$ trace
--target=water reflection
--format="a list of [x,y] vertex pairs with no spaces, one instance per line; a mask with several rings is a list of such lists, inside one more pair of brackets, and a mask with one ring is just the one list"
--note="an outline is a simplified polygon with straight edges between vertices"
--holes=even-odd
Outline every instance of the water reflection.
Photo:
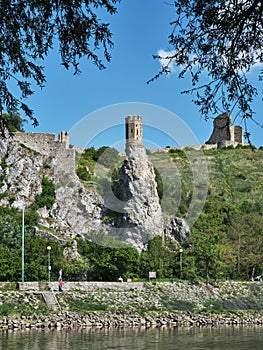
[[173,349],[210,350],[225,350],[229,349],[234,350],[262,350],[263,346],[263,327],[229,327],[227,328],[172,328],[150,329],[124,329],[118,330],[110,329],[66,330],[57,331],[57,330],[48,331],[40,330],[5,332],[0,333],[0,349],[7,350],[70,350],[74,349],[81,350],[87,349],[91,350],[116,349],[135,350],[148,350],[162,349],[169,350]]

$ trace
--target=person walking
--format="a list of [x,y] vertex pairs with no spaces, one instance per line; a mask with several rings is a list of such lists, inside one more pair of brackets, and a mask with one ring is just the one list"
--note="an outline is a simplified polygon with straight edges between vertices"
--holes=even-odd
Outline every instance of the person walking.
[[59,292],[62,292],[63,290],[62,286],[63,287],[62,272],[62,270],[60,270],[59,273],[58,283],[59,285]]
[[58,282],[59,286],[59,292],[62,292],[63,291],[62,286],[63,288],[63,282],[61,277]]

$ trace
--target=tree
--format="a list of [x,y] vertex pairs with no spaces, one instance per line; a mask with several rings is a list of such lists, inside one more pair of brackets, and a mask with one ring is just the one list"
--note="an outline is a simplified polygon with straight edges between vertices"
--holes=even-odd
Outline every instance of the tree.
[[[0,104],[1,120],[3,110],[11,114],[21,109],[32,122],[35,127],[39,124],[31,109],[24,103],[24,99],[33,94],[32,83],[41,88],[45,85],[44,67],[42,63],[57,41],[58,42],[62,65],[67,69],[72,67],[75,74],[80,73],[79,62],[84,57],[91,61],[100,69],[106,68],[97,50],[102,49],[104,60],[110,61],[109,49],[114,45],[111,39],[112,34],[109,28],[109,24],[101,21],[102,10],[111,15],[117,12],[116,5],[121,0],[77,0],[73,1],[63,0],[48,0],[44,1],[32,0],[12,0],[8,1],[1,1],[0,12],[0,87]],[[15,96],[11,91],[9,84],[13,79],[21,92],[21,97]],[[3,128],[2,121],[0,127]]]
[[262,239],[262,223],[263,225],[262,210],[258,214],[260,215],[255,215],[256,209],[251,204],[251,212],[245,212],[236,206],[236,207],[231,216],[231,225],[229,235],[230,242],[234,248],[233,255],[235,258],[236,264],[232,268],[232,277],[240,279],[247,279],[251,278],[251,272],[254,267],[257,274],[261,274],[263,269],[262,256],[263,258]]
[[226,270],[222,266],[223,264],[221,254],[222,254],[222,250],[228,229],[229,221],[229,215],[225,201],[220,198],[213,198],[213,202],[212,200],[207,201],[204,207],[204,211],[200,215],[197,221],[191,231],[191,236],[189,240],[191,251],[195,258],[198,268],[200,276],[205,277],[207,284],[212,274],[215,280],[221,272]]
[[125,279],[130,277],[137,276],[139,259],[139,253],[135,248],[115,239],[115,238],[106,234],[102,231],[92,231],[90,234],[91,241],[80,239],[77,240],[79,253],[89,261],[90,265],[89,271],[87,271],[89,280],[117,281],[120,275]]
[[118,151],[114,148],[109,147],[105,146],[101,146],[97,151],[97,156],[94,160],[99,162],[99,164],[108,168],[112,169],[118,164],[119,158]]
[[158,235],[151,239],[148,243],[147,251],[143,251],[140,256],[140,271],[141,277],[148,278],[149,271],[155,271],[157,274],[157,278],[172,278],[180,275],[179,266],[179,245],[168,237],[167,236],[163,242],[163,237]]
[[50,209],[55,202],[55,184],[50,180],[46,177],[43,177],[41,185],[42,185],[42,190],[41,194],[37,194],[35,198],[35,202],[32,206],[31,208],[34,209],[42,208],[45,207],[49,209]]
[[[262,44],[263,40],[263,5],[262,1],[252,0],[229,0],[225,1],[213,0],[179,0],[174,2],[177,18],[172,24],[173,30],[169,37],[169,42],[173,49],[166,55],[153,56],[162,62],[162,70],[148,82],[170,73],[174,63],[179,69],[178,77],[183,78],[189,73],[191,77],[192,88],[182,93],[195,93],[194,102],[199,108],[205,119],[211,114],[215,115],[223,111],[233,112],[236,108],[245,122],[245,136],[249,139],[246,123],[248,119],[255,121],[253,117],[252,102],[258,93],[256,88],[248,80],[247,74],[254,65],[262,64],[263,58]],[[202,75],[205,71],[210,79],[202,85]],[[263,70],[260,71],[259,80],[263,80]]]
[[23,127],[23,123],[25,122],[24,118],[23,120],[18,113],[11,114],[7,114],[1,113],[0,118],[0,132],[2,132],[2,136],[5,136],[5,132],[4,134],[5,128],[8,130],[9,134],[10,133],[18,131],[24,131]]

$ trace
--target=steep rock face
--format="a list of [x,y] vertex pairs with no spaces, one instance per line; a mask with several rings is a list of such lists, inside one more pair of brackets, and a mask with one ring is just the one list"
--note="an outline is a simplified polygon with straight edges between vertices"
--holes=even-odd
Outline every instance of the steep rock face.
[[143,245],[147,243],[154,235],[163,235],[163,218],[156,185],[154,169],[152,165],[149,161],[145,150],[142,145],[130,145],[126,148],[127,157],[119,173],[119,180],[114,186],[113,191],[122,204],[118,203],[120,213],[116,216],[114,224],[117,229],[117,233],[120,239],[131,243],[140,250],[143,249]]
[[49,222],[51,227],[54,225],[59,231],[71,236],[75,237],[76,235],[88,238],[90,231],[103,229],[102,215],[101,213],[103,206],[103,200],[96,192],[87,190],[81,185],[77,179],[75,179],[75,186],[68,184],[66,186],[62,186],[56,190],[56,202],[48,213],[48,215],[45,220],[46,226]]
[[[14,208],[15,207],[21,207],[21,201],[22,195],[26,197],[28,204],[33,204],[35,196],[41,192],[41,178],[40,174],[44,172],[44,166],[45,160],[40,154],[36,154],[16,143],[9,142],[6,146],[2,155],[1,160],[0,173],[2,178],[0,190],[1,196],[0,205],[9,205],[9,199],[12,198]],[[52,171],[50,170],[45,172],[52,176]]]
[[1,159],[6,155],[8,142],[9,142],[9,136],[7,132],[5,134],[5,138],[0,137],[0,159]]
[[[49,210],[45,207],[38,210],[40,217],[40,223],[49,231],[56,232],[65,239],[79,236],[100,243],[94,235],[94,231],[104,231],[114,236],[121,241],[130,243],[140,251],[144,249],[148,241],[156,235],[167,234],[180,241],[189,234],[185,226],[176,219],[165,219],[165,225],[156,187],[154,168],[149,161],[144,146],[136,144],[130,144],[127,148],[127,157],[120,171],[119,180],[114,186],[113,191],[116,196],[102,198],[94,189],[87,189],[82,185],[74,172],[67,172],[57,171],[54,167],[54,160],[58,162],[57,154],[39,152],[24,145],[21,140],[7,139],[0,140],[0,205],[21,208],[21,198],[25,196],[25,210],[29,209],[30,205],[34,203],[37,194],[41,194],[43,177],[47,177],[55,183],[55,202]],[[106,224],[106,219],[109,209],[115,212],[110,223]]]
[[38,210],[40,217],[40,223],[49,229],[53,229],[68,237],[75,237],[76,235],[88,237],[90,231],[103,229],[104,225],[101,219],[101,213],[103,205],[103,200],[97,193],[91,190],[89,191],[81,184],[78,178],[75,174],[56,172],[53,167],[53,156],[41,154],[19,143],[11,140],[2,140],[0,144],[1,153],[0,176],[1,174],[0,191],[0,205],[6,206],[10,205],[10,198],[12,198],[12,207],[22,208],[22,196],[25,196],[25,209],[27,210],[34,203],[36,195],[42,193],[42,181],[43,177],[47,177],[54,182],[56,187],[55,194],[55,202],[51,209],[45,207]]

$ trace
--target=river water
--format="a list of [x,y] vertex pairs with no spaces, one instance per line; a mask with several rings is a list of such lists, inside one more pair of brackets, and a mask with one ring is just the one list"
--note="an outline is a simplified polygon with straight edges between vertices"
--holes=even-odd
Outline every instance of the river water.
[[228,327],[226,328],[178,328],[146,329],[127,329],[119,330],[109,329],[71,330],[67,331],[63,330],[41,331],[42,330],[26,331],[4,332],[0,333],[0,350],[87,350],[113,350],[117,349],[132,350],[136,349],[141,350],[169,350],[173,349],[208,350],[263,350],[263,327]]

